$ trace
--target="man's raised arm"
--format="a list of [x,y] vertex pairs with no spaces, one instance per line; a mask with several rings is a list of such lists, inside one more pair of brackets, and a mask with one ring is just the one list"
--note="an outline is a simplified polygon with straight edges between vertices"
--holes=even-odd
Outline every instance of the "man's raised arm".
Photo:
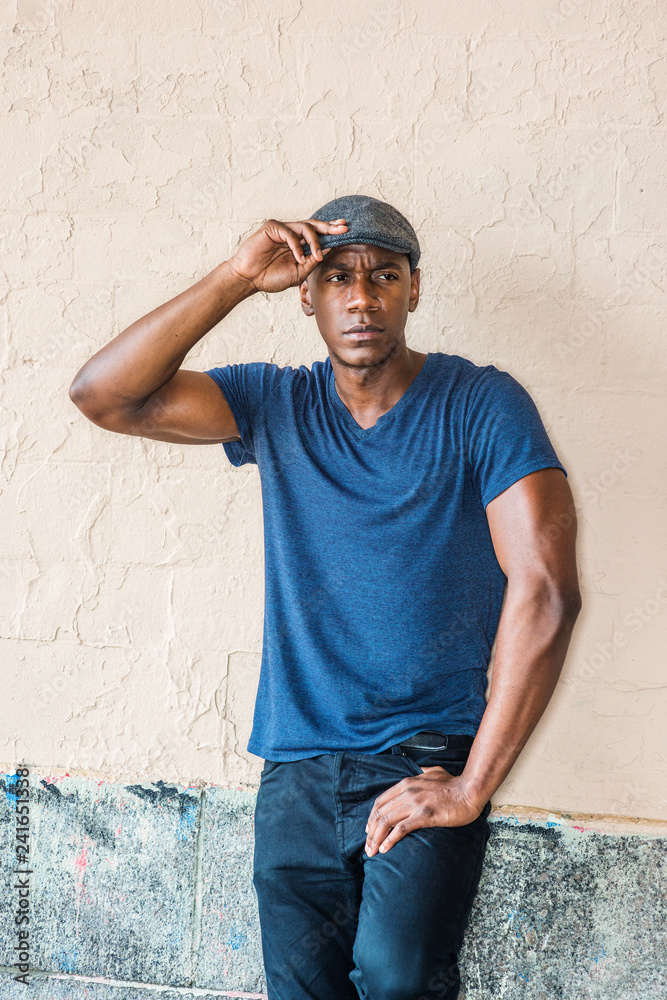
[[[347,227],[339,220],[328,222],[314,219],[290,223],[268,220],[240,246],[235,254],[190,288],[133,323],[87,361],[74,378],[69,391],[70,398],[90,421],[108,430],[175,443],[210,444],[237,439],[239,435],[232,412],[218,386],[203,372],[179,370],[190,349],[240,302],[257,291],[277,292],[303,282],[328,252],[320,249],[318,233],[343,233]],[[310,245],[310,257],[303,256],[302,243]]]

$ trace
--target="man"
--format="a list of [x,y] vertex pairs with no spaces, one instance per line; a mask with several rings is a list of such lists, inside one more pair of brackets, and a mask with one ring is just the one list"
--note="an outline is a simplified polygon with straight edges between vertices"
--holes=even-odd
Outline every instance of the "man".
[[[420,296],[419,244],[412,226],[395,208],[375,199],[350,195],[326,204],[305,222],[266,221],[231,257],[191,288],[134,323],[89,360],[72,383],[70,396],[90,420],[111,431],[185,444],[222,444],[231,464],[257,463],[262,483],[265,554],[265,617],[261,671],[249,751],[264,758],[255,816],[254,884],[257,891],[269,1000],[424,1000],[459,996],[457,958],[478,884],[489,831],[490,799],[510,770],[553,694],[580,605],[575,556],[575,516],[569,485],[531,397],[509,374],[447,353],[414,351],[405,344],[405,325]],[[189,350],[237,304],[256,291],[277,292],[298,285],[302,309],[315,318],[329,356],[309,369],[253,362],[196,372],[179,369]],[[496,651],[488,705],[486,672],[497,633]]]

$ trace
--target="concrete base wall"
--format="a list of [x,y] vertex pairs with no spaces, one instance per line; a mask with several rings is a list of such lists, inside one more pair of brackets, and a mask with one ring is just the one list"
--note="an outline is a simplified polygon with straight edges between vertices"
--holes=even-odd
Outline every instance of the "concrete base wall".
[[[28,995],[39,1000],[143,1000],[149,997],[262,996],[265,991],[256,900],[252,879],[254,792],[216,787],[190,788],[164,784],[112,784],[79,777],[48,778],[32,773],[30,780],[30,991],[14,980],[17,892],[14,888],[16,801],[9,775],[4,775],[0,825],[0,1000]],[[465,1000],[496,998],[635,1000],[667,998],[667,990],[660,973],[664,951],[665,903],[663,894],[666,838],[647,834],[616,834],[577,829],[554,820],[539,821],[491,815],[492,829],[482,879],[461,958]]]

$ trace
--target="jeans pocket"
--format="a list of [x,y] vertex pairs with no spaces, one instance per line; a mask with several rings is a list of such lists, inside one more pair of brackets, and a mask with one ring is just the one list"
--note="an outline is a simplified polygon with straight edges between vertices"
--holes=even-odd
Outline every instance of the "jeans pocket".
[[282,762],[277,761],[273,761],[265,759],[264,762],[264,766],[260,774],[260,778],[266,777],[270,773]]
[[409,756],[421,774],[423,767],[440,766],[454,776],[460,776],[466,765],[469,754],[469,748],[464,747],[460,748],[447,748],[443,750],[418,750],[414,748],[409,750]]

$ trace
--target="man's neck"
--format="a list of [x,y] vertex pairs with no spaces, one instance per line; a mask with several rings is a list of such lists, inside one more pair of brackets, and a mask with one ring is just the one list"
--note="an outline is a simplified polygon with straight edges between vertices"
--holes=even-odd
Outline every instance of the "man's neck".
[[341,400],[357,422],[363,425],[372,426],[378,418],[392,408],[398,401],[418,374],[427,357],[426,354],[409,349],[406,344],[401,344],[379,363],[363,367],[344,364],[337,356],[330,356],[337,392]]

